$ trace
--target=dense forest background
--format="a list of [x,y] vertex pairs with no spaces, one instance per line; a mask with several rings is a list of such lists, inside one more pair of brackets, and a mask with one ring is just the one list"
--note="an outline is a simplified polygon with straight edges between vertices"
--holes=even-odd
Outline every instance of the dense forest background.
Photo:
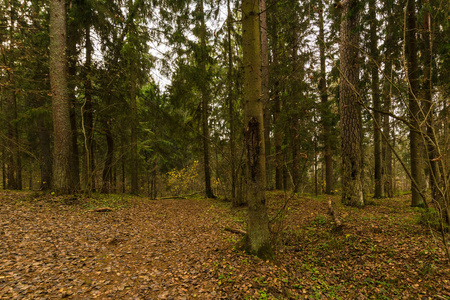
[[[211,198],[217,196],[231,200],[237,206],[246,203],[248,192],[244,112],[246,104],[243,51],[243,12],[238,1],[191,1],[115,1],[70,0],[65,4],[58,0],[40,1],[3,0],[0,7],[1,75],[0,111],[2,183],[4,189],[50,189],[60,193],[89,192],[141,194],[152,198],[199,193]],[[436,206],[448,221],[449,201],[449,147],[450,39],[449,2],[436,0],[302,1],[266,1],[259,2],[261,63],[251,71],[260,70],[262,111],[264,122],[265,185],[269,189],[315,194],[342,194],[342,202],[362,207],[371,197],[378,198],[412,192],[412,206]]]
[[162,299],[450,299],[450,249],[449,245],[450,219],[450,0],[241,0],[0,0],[0,162],[1,166],[0,217],[0,298],[14,299],[71,298]]

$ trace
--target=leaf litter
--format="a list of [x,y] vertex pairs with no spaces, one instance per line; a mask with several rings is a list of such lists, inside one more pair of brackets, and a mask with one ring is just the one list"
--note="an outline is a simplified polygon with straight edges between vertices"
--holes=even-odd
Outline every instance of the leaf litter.
[[[290,201],[286,213],[273,224],[276,260],[268,262],[246,254],[233,248],[241,235],[225,231],[225,227],[245,229],[245,208],[231,209],[229,203],[216,200],[196,199],[171,200],[167,199],[154,201],[138,197],[114,202],[116,206],[105,210],[87,205],[90,199],[68,202],[50,195],[5,191],[0,193],[0,299],[274,299],[450,299],[450,269],[437,237],[427,227],[417,225],[418,212],[409,208],[407,197],[382,200],[361,210],[341,207],[337,197],[331,198],[344,224],[343,232],[333,232],[332,218],[327,215],[327,202],[320,198],[296,197]],[[275,215],[279,208],[283,206],[283,195],[279,193],[268,193],[271,215]]]

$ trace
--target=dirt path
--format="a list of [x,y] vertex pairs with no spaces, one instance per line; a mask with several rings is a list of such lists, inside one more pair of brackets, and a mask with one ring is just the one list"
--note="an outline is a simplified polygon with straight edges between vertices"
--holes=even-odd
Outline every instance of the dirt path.
[[106,213],[100,213],[85,211],[77,211],[71,208],[53,208],[43,205],[22,205],[11,202],[2,202],[0,212],[0,295],[3,299],[16,298],[52,298],[71,297],[79,299],[83,298],[142,299],[178,299],[189,298],[196,295],[202,298],[216,298],[217,278],[212,278],[211,265],[220,252],[226,251],[229,246],[220,242],[223,232],[214,222],[214,215],[208,211],[209,204],[202,200],[164,200],[164,201],[141,203],[129,208]]

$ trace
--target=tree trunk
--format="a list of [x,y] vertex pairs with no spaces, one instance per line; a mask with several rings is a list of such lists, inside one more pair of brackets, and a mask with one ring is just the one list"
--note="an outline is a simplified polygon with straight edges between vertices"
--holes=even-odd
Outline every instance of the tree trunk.
[[137,77],[136,70],[136,66],[134,62],[131,57],[130,70],[130,96],[131,118],[131,194],[138,194],[139,189],[138,186],[138,158],[137,135],[137,112],[136,91]]
[[235,152],[236,154],[235,139],[234,111],[233,88],[233,79],[232,75],[233,65],[233,60],[231,39],[232,21],[232,14],[230,6],[230,0],[227,0],[227,11],[228,15],[227,20],[227,45],[228,59],[227,80],[228,106],[229,110],[230,142],[230,157],[231,179],[231,198],[234,206],[237,204],[235,200],[236,198],[236,180],[237,174]]
[[[384,162],[383,175],[385,196],[388,198],[392,198],[394,189],[393,180],[393,172],[392,151],[387,143],[392,142],[391,135],[391,130],[390,117],[387,113],[383,117],[383,133],[388,141],[383,144]],[[388,76],[390,78],[385,83],[383,96],[384,98],[384,111],[389,112],[391,111],[391,100],[392,86],[390,82],[392,81],[392,62],[390,56],[386,55],[388,60],[385,64],[385,76]]]
[[436,148],[436,143],[434,132],[434,112],[432,92],[432,65],[431,67],[432,59],[432,47],[431,24],[431,19],[428,7],[426,9],[423,22],[423,43],[424,47],[423,56],[423,61],[424,65],[423,70],[423,84],[424,96],[423,109],[426,116],[426,123],[427,151],[429,162],[430,172],[429,181],[432,193],[433,199],[438,199],[438,190],[440,178],[440,174],[437,159],[439,155]]
[[407,73],[409,84],[409,91],[408,95],[409,105],[409,116],[411,125],[409,138],[410,140],[410,149],[411,171],[412,180],[411,181],[412,197],[411,206],[415,207],[424,205],[425,203],[421,194],[423,193],[425,185],[425,177],[423,168],[422,151],[421,145],[422,141],[420,131],[421,131],[420,124],[421,117],[420,114],[420,108],[418,96],[418,75],[416,40],[416,34],[417,30],[416,25],[415,0],[408,0],[406,10],[406,30],[405,51],[407,63]]
[[248,215],[247,234],[242,241],[244,249],[248,252],[264,259],[271,259],[273,255],[270,239],[265,194],[265,184],[266,180],[265,171],[265,152],[263,116],[263,104],[261,100],[261,72],[259,8],[259,2],[252,0],[242,0],[242,39],[244,74],[244,121],[245,145],[247,157],[247,178],[249,186]]
[[381,121],[381,106],[379,86],[378,61],[379,56],[378,51],[377,23],[376,12],[376,7],[375,0],[369,0],[369,7],[370,29],[370,36],[371,74],[372,80],[371,84],[372,94],[372,99],[374,110],[373,130],[374,138],[374,157],[375,171],[374,169],[375,185],[374,198],[383,198],[382,158]]
[[71,193],[74,189],[73,183],[70,179],[71,136],[70,110],[69,103],[67,77],[66,66],[67,61],[66,52],[66,14],[65,1],[61,0],[50,0],[50,78],[52,93],[53,127],[54,127],[54,142],[53,175],[52,186],[55,191],[60,194]]
[[88,24],[86,27],[85,40],[86,38],[86,57],[84,77],[85,87],[84,121],[85,121],[84,128],[85,126],[85,144],[86,156],[85,160],[86,170],[86,175],[85,182],[87,190],[91,191],[95,191],[95,171],[94,148],[94,144],[93,135],[94,131],[93,120],[92,88],[92,81],[90,78],[92,58],[92,46],[90,34],[90,27]]
[[331,195],[333,188],[333,167],[332,152],[330,122],[330,113],[328,105],[328,98],[326,76],[326,68],[325,45],[324,20],[323,15],[323,0],[319,0],[319,40],[320,62],[320,71],[319,88],[322,107],[322,118],[323,134],[322,132],[324,147],[325,173],[325,193]]
[[[40,180],[40,190],[47,190],[51,189],[52,171],[51,133],[49,129],[52,125],[48,122],[46,122],[44,116],[38,116],[36,119],[36,129],[39,140],[40,160],[40,167],[41,175]],[[45,106],[45,98],[41,97],[35,94],[32,98],[32,104],[34,108],[40,108]],[[39,69],[40,67],[37,63],[35,66],[33,79],[37,82],[40,82],[41,79],[39,73]],[[37,18],[33,18],[33,25],[35,30],[43,31],[43,29],[40,23]],[[39,16],[40,7],[36,2],[32,7],[32,11],[34,16]],[[35,41],[33,44],[34,47],[39,47],[39,43]]]
[[424,96],[423,111],[426,117],[426,142],[428,161],[430,172],[429,181],[433,200],[436,204],[437,202],[443,221],[450,225],[450,217],[448,191],[445,182],[445,175],[442,179],[439,164],[442,160],[438,150],[438,143],[435,132],[434,115],[433,91],[432,80],[432,74],[433,40],[431,26],[431,17],[430,13],[431,7],[430,3],[426,1],[423,23],[423,43],[424,47],[423,56],[423,84]]
[[75,87],[77,68],[76,70],[77,58],[77,51],[76,44],[79,39],[79,33],[77,28],[73,25],[67,29],[68,37],[66,41],[67,45],[68,60],[68,82],[67,89],[68,87],[69,106],[70,120],[71,134],[70,141],[69,176],[70,184],[74,190],[80,188],[79,152],[78,149],[77,123],[76,118],[76,108],[77,104],[75,92]]
[[199,68],[203,79],[200,83],[200,87],[202,100],[202,133],[204,168],[205,192],[207,198],[215,198],[214,194],[211,187],[211,172],[210,163],[209,144],[210,140],[208,120],[209,120],[209,109],[210,95],[208,83],[207,74],[206,63],[208,59],[206,40],[206,30],[204,9],[203,4],[203,0],[200,0],[199,4],[200,24],[200,30],[199,35],[201,52],[200,55]]
[[16,126],[13,124],[17,117],[16,106],[16,100],[14,88],[14,84],[12,78],[10,74],[9,79],[11,85],[10,89],[7,94],[7,104],[6,102],[7,109],[5,110],[8,121],[7,122],[7,141],[6,146],[7,154],[6,167],[7,165],[6,172],[7,179],[6,184],[6,188],[11,190],[15,190],[19,189],[18,176],[18,166],[17,162],[18,150],[17,144],[18,142],[16,132]]
[[102,174],[102,193],[106,193],[111,192],[111,189],[113,180],[112,173],[114,154],[114,141],[111,129],[110,121],[104,121],[104,131],[107,144],[107,152],[104,166]]
[[270,155],[271,145],[270,141],[271,117],[269,86],[269,60],[268,37],[267,19],[266,6],[266,0],[260,0],[260,12],[261,10],[260,18],[261,38],[262,78],[262,93],[261,100],[263,103],[264,133],[265,145],[265,157],[266,179],[266,183],[267,189],[272,189],[272,175],[270,159]]
[[51,188],[52,174],[52,163],[51,146],[51,142],[50,133],[42,118],[38,118],[37,123],[37,129],[39,138],[39,142],[41,161],[40,170],[41,168],[41,179],[40,190],[48,190]]
[[122,139],[121,142],[121,151],[120,155],[121,159],[121,174],[122,172],[121,181],[122,187],[121,192],[124,193],[125,193],[126,189],[126,179],[125,172],[126,174],[125,167],[125,159],[124,143]]
[[357,89],[359,78],[359,63],[358,54],[359,33],[357,29],[359,22],[358,0],[347,0],[342,3],[342,14],[340,32],[341,39],[339,47],[340,55],[340,64],[341,72],[339,88],[339,99],[341,127],[342,167],[342,203],[345,205],[359,207],[365,206],[364,199],[362,179],[363,175],[362,168],[362,144],[361,139],[362,135],[361,112],[359,101],[359,94]]
[[19,180],[18,175],[19,171],[18,158],[19,156],[17,128],[17,112],[15,76],[14,75],[15,64],[14,49],[13,50],[14,39],[13,32],[14,34],[15,15],[11,7],[9,25],[10,25],[8,38],[10,43],[7,53],[11,54],[7,59],[4,52],[3,55],[3,62],[12,70],[7,72],[7,83],[8,88],[1,90],[5,90],[6,98],[5,108],[6,126],[7,136],[6,143],[6,151],[4,152],[6,155],[6,188],[13,190],[19,189]]
[[292,149],[292,176],[293,192],[296,193],[299,191],[300,174],[299,169],[299,152],[300,148],[299,133],[299,117],[298,113],[299,107],[299,101],[298,101],[300,92],[298,87],[299,85],[300,76],[298,76],[298,38],[297,27],[298,19],[296,14],[296,9],[294,9],[294,14],[291,31],[292,30],[291,36],[292,46],[292,59],[291,102],[289,106],[287,106],[291,108],[288,113],[290,116],[290,124],[292,144],[291,151]]
[[281,103],[279,93],[279,79],[276,74],[277,69],[279,64],[279,54],[278,45],[277,16],[276,5],[272,5],[270,11],[269,9],[271,20],[271,26],[272,48],[272,64],[273,68],[271,68],[272,73],[269,77],[273,79],[273,103],[274,101],[273,110],[274,141],[275,143],[275,190],[283,190],[283,167],[282,144],[282,134],[283,134],[280,123],[281,109]]
[[[394,30],[394,17],[392,14],[392,9],[389,1],[384,1],[384,8],[388,17],[388,21],[385,34],[385,54],[384,52],[385,60],[384,80],[383,93],[383,110],[386,112],[391,112],[392,82],[393,78],[392,55],[394,48],[393,32]],[[392,151],[388,143],[393,143],[391,136],[391,129],[390,116],[387,114],[383,114],[383,133],[387,141],[384,141],[383,146],[383,154],[384,160],[383,169],[384,191],[387,198],[392,198],[394,193],[393,176],[393,168]]]

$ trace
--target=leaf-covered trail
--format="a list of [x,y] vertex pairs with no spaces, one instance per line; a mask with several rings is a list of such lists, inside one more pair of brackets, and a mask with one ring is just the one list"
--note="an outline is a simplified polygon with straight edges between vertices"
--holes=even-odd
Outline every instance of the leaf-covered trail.
[[[130,199],[122,203],[111,212],[95,212],[83,202],[70,205],[55,197],[25,193],[0,192],[0,299],[279,299],[450,299],[450,268],[442,250],[428,229],[416,224],[418,212],[408,207],[408,199],[404,198],[380,201],[361,210],[342,207],[334,197],[335,206],[345,225],[342,233],[333,232],[332,220],[327,214],[327,202],[320,199],[297,197],[290,202],[285,216],[272,228],[277,232],[277,258],[275,262],[266,262],[232,249],[240,236],[223,230],[225,226],[244,228],[245,209],[229,209],[229,203],[200,199],[150,201],[144,198]],[[270,213],[275,216],[277,207],[283,206],[283,197],[279,194],[270,194]]]
[[201,200],[165,200],[156,202],[143,202],[130,208],[117,210],[107,213],[100,213],[88,211],[76,211],[70,208],[60,207],[56,208],[43,205],[18,205],[12,202],[1,202],[0,219],[1,230],[0,253],[0,295],[4,298],[59,298],[63,297],[86,298],[134,298],[138,299],[167,298],[187,298],[196,294],[204,298],[214,298],[218,295],[214,291],[217,284],[211,285],[211,264],[219,252],[225,251],[230,246],[220,243],[222,231],[214,222],[214,216],[208,212],[208,206]]

